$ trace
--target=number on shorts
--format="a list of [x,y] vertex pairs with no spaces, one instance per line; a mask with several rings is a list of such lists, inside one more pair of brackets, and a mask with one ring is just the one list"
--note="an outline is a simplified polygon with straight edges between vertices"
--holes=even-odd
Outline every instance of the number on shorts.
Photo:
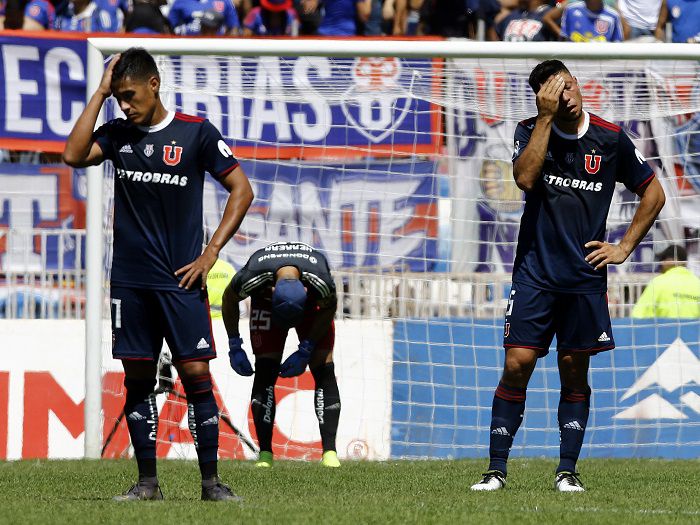
[[116,299],[112,298],[111,301],[113,308],[112,314],[114,322],[114,328],[121,328],[121,305],[122,299]]
[[250,324],[251,330],[266,331],[270,330],[271,325],[271,321],[270,312],[266,310],[254,309],[251,311]]
[[515,290],[511,290],[509,299],[507,305],[505,316],[509,316],[512,314],[514,303],[514,296],[516,292]]

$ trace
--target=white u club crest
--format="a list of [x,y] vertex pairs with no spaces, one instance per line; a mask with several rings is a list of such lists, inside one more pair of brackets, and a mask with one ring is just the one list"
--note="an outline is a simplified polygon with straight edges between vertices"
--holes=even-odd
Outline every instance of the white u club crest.
[[154,152],[154,145],[152,144],[147,144],[144,149],[144,154],[148,157],[152,156],[152,155]]

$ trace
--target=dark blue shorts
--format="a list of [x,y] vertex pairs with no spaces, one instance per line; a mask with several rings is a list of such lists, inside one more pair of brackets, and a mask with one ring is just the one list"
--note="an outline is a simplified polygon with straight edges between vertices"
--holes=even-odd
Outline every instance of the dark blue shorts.
[[180,362],[213,359],[216,355],[215,347],[206,292],[199,290],[157,290],[117,287],[111,287],[111,311],[113,346],[112,352],[115,359],[134,360],[157,360],[161,351],[164,338],[171,351],[174,362]]
[[520,283],[513,283],[505,317],[504,338],[504,347],[518,347],[531,348],[539,351],[541,358],[547,354],[555,334],[557,338],[557,352],[586,352],[592,354],[611,349],[615,347],[607,301],[607,293],[575,294],[543,290]]

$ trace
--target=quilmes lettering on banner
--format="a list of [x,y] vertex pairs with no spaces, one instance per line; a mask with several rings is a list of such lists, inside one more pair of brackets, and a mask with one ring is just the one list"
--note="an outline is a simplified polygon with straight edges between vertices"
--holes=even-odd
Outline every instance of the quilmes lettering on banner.
[[[159,58],[164,102],[171,108],[206,117],[231,141],[238,155],[265,158],[348,155],[348,146],[383,154],[395,152],[432,153],[437,152],[440,125],[438,112],[430,103],[433,61],[362,57],[354,59],[336,59],[320,57],[281,58],[277,57],[164,57]],[[61,151],[62,145],[85,104],[86,66],[86,41],[73,38],[43,39],[1,36],[0,69],[4,81],[0,83],[0,139],[17,149]],[[361,156],[364,152],[355,150],[354,155]],[[314,148],[324,148],[314,154]]]
[[[429,161],[326,165],[261,161],[242,161],[241,166],[253,183],[256,197],[238,233],[229,245],[227,252],[237,267],[244,264],[248,254],[274,241],[302,241],[324,251],[332,267],[402,266],[414,271],[429,271],[434,267],[437,256],[437,184],[435,163]],[[220,221],[228,194],[221,186],[210,181],[205,190],[205,225],[211,235]]]

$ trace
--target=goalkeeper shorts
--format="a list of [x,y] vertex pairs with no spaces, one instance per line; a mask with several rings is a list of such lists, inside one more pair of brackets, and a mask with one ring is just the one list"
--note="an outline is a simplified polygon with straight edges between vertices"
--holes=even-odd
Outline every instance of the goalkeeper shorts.
[[208,360],[216,357],[215,347],[206,292],[201,290],[153,290],[112,286],[111,291],[111,309],[113,345],[112,353],[115,359],[136,360],[152,360],[157,361],[165,339],[171,351],[174,362]]
[[561,352],[584,352],[593,354],[615,348],[606,292],[575,294],[544,290],[521,283],[513,283],[505,317],[504,334],[504,347],[518,347],[531,348],[538,351],[540,357],[546,356],[556,334],[557,350]]

